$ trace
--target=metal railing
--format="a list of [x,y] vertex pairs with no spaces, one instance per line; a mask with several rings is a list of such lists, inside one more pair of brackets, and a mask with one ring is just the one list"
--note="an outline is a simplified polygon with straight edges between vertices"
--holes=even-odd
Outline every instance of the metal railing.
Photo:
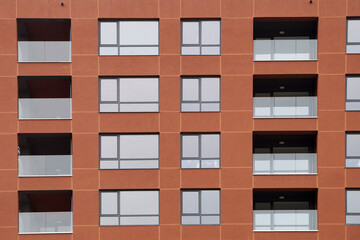
[[19,119],[72,119],[72,98],[20,98],[18,102],[19,112]]
[[256,231],[312,231],[317,230],[317,210],[253,210],[253,230]]
[[18,62],[71,62],[71,41],[18,41]]
[[19,212],[19,233],[24,234],[47,233],[72,233],[73,229],[72,216],[72,212]]
[[72,176],[72,155],[19,155],[18,160],[18,173],[20,177],[38,177],[45,176],[43,177],[50,176]]
[[317,174],[317,153],[284,153],[272,154],[253,154],[253,173],[256,174]]
[[302,96],[300,97],[253,97],[253,117],[256,118],[310,118],[317,117],[317,96]]
[[253,40],[253,61],[288,61],[297,60],[301,61],[308,60],[317,60],[317,39],[279,39],[275,40]]

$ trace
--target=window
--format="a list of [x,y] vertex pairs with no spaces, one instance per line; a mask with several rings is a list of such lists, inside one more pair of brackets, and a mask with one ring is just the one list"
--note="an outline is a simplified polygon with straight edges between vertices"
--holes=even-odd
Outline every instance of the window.
[[120,135],[112,134],[102,134],[100,137],[100,169],[149,169],[158,168],[159,164],[159,134],[130,134],[128,135],[124,134]]
[[184,112],[216,112],[220,111],[220,77],[182,77],[181,111]]
[[349,168],[360,168],[360,133],[347,133],[346,136],[346,167]]
[[220,134],[183,134],[181,137],[182,148],[181,155],[181,168],[220,168]]
[[102,112],[159,112],[159,78],[154,78],[145,77],[141,78],[100,78],[100,92],[99,111]]
[[351,54],[359,54],[360,52],[360,19],[348,19],[347,22],[347,38],[346,49],[346,53]]
[[159,55],[159,24],[158,20],[137,20],[135,21],[101,21],[99,25],[100,38],[99,51],[99,55],[105,56],[106,55]]
[[140,191],[100,191],[100,226],[110,226],[143,225],[159,225],[159,191],[155,190],[144,190]]
[[347,190],[346,191],[346,224],[360,224],[360,189],[349,189]]
[[181,225],[215,225],[220,224],[220,190],[184,190],[181,193],[182,202],[181,213]]
[[360,111],[360,76],[347,76],[346,81],[346,111]]
[[220,55],[220,20],[183,20],[182,23],[181,52],[182,55]]

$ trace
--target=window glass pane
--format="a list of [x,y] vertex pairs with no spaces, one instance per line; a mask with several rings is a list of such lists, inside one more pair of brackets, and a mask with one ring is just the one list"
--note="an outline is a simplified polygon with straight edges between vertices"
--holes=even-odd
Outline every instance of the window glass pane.
[[220,55],[220,47],[201,47],[201,51],[202,55]]
[[184,112],[199,112],[200,110],[200,103],[184,103],[182,104],[181,105],[181,111]]
[[147,103],[149,104],[143,103],[145,104],[139,103],[131,103],[129,104],[120,104],[120,112],[158,112],[159,110],[159,104],[157,103],[151,104]]
[[182,48],[181,54],[184,55],[200,55],[200,47],[182,47],[181,50]]
[[219,168],[220,166],[220,161],[218,160],[202,160],[202,168]]
[[100,225],[103,226],[114,226],[119,225],[119,218],[117,217],[100,217]]
[[118,160],[111,161],[107,160],[106,161],[102,160],[104,161],[100,161],[100,169],[117,169],[119,168],[119,164]]
[[101,136],[101,158],[117,158],[117,137],[115,136]]
[[360,156],[360,134],[347,134],[346,151],[346,155],[349,156]]
[[360,191],[347,191],[347,212],[350,213],[360,213]]
[[346,159],[346,167],[351,168],[360,168],[360,159]]
[[199,213],[199,193],[197,192],[192,192],[184,191],[182,194],[182,213],[185,214],[194,214]]
[[120,215],[155,215],[159,214],[159,196],[158,191],[120,191]]
[[347,41],[350,42],[360,42],[360,20],[348,20],[348,34]]
[[120,47],[120,55],[158,55],[159,53],[159,48],[157,47]]
[[101,32],[100,35],[100,43],[103,44],[117,44],[117,26],[116,22],[101,22],[100,25]]
[[360,77],[348,77],[347,80],[347,90],[346,88],[347,94],[347,99],[352,100],[360,100]]
[[101,101],[117,101],[117,80],[115,79],[101,79]]
[[158,139],[159,141],[158,135],[121,135],[120,138],[120,158],[123,159],[128,159],[135,158],[139,159],[150,158],[158,158]]
[[182,160],[182,164],[181,167],[184,168],[200,168],[200,160]]
[[150,168],[148,169],[154,168],[158,168],[158,160],[121,160],[120,163],[120,168],[123,169],[143,169]]
[[220,79],[218,78],[202,78],[201,87],[201,95],[202,101],[219,101],[220,99]]
[[118,47],[100,47],[100,55],[103,56],[109,56],[118,55]]
[[201,106],[201,111],[204,112],[209,112],[220,111],[220,104],[218,103],[202,103]]
[[197,22],[183,22],[182,25],[182,35],[183,33],[182,40],[183,40],[182,43],[185,44],[199,44],[199,23]]
[[118,108],[119,108],[118,104],[100,104],[100,112],[118,112]]
[[346,48],[346,53],[351,53],[349,54],[354,53],[360,53],[360,44],[356,44],[358,45],[347,45]]
[[158,101],[158,78],[121,78],[120,81],[120,101],[123,102],[147,102],[151,101],[156,102]]
[[101,195],[101,214],[117,214],[118,212],[118,210],[117,205],[118,207],[117,198],[118,200],[117,196],[118,196],[117,192],[102,192]]
[[197,136],[189,136],[186,135],[182,136],[182,156],[185,157],[199,157],[199,146],[198,141],[199,137]]
[[203,21],[202,24],[202,33],[201,37],[202,41],[202,44],[220,44],[220,21]]
[[123,21],[119,23],[120,32],[120,45],[158,45],[158,37],[159,33],[158,28],[158,21]]
[[183,79],[182,82],[182,99],[186,101],[199,101],[199,79],[195,79]]
[[211,135],[213,134],[203,134],[205,135],[201,135],[201,157],[204,158],[219,158],[219,152],[220,140],[220,136],[217,134]]
[[182,216],[182,224],[185,225],[196,225],[200,224],[200,216]]
[[208,225],[213,224],[220,224],[220,217],[218,216],[201,216],[201,224],[205,224],[203,225],[210,224]]
[[157,225],[159,224],[159,217],[157,216],[150,216],[148,217],[120,217],[120,225]]
[[219,214],[220,212],[220,195],[219,191],[215,190],[210,190],[208,191],[201,191],[201,213],[204,214]]

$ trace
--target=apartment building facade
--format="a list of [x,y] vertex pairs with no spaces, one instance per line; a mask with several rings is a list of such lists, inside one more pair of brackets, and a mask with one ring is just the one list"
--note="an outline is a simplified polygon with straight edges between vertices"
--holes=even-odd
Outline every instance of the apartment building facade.
[[118,239],[177,240],[222,239],[270,240],[280,239],[323,240],[358,240],[360,236],[360,0],[50,0],[0,0],[0,240],[97,240]]

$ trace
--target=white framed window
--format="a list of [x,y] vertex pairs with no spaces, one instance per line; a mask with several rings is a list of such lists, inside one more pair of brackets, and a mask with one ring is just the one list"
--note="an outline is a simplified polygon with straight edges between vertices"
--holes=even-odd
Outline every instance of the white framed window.
[[204,134],[181,134],[181,168],[220,168],[220,134],[214,133],[208,133]]
[[181,112],[220,112],[220,77],[181,77],[181,91],[182,89],[181,98]]
[[159,134],[100,134],[100,169],[155,169],[159,167]]
[[360,19],[358,18],[350,18],[348,19],[347,20],[347,33],[346,52],[348,54],[359,54],[360,52]]
[[182,30],[181,39],[181,55],[220,55],[220,45],[221,41],[220,38],[221,34],[220,25],[220,20],[181,20],[181,32]]
[[220,190],[209,190],[181,190],[181,225],[220,225]]
[[159,225],[159,190],[125,190],[123,191],[100,191],[100,226],[124,226],[147,225]]
[[346,224],[349,224],[360,225],[360,189],[347,189],[346,192]]
[[346,77],[346,105],[345,107],[346,111],[360,111],[360,76],[358,75],[352,75]]
[[346,136],[346,168],[360,168],[360,132],[356,133],[357,132],[353,133],[347,133]]
[[159,112],[159,77],[120,77],[118,78],[100,78],[99,91],[99,112]]
[[102,56],[131,55],[159,55],[159,20],[123,20],[121,21],[99,21],[99,55]]

